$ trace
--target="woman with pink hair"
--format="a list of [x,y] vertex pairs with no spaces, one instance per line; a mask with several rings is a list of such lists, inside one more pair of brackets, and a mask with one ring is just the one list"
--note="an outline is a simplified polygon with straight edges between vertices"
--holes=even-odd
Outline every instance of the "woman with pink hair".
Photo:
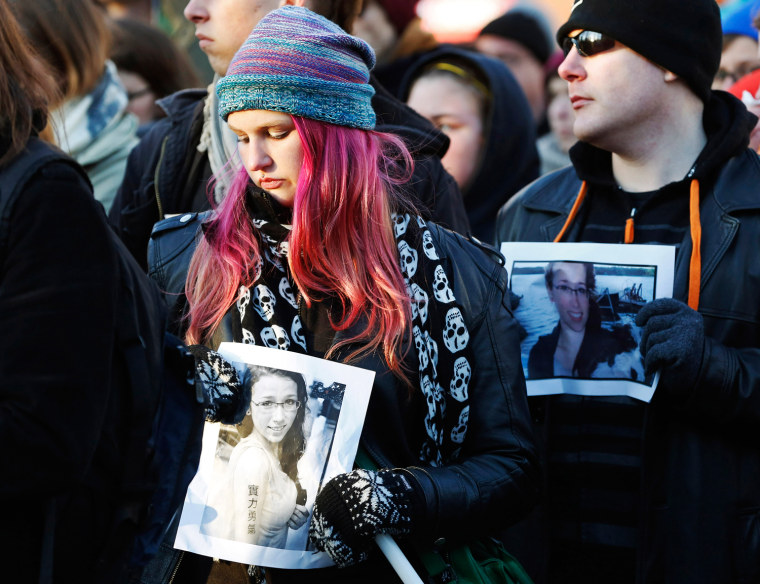
[[[310,518],[309,541],[315,549],[326,552],[341,569],[323,573],[326,582],[392,582],[397,579],[372,542],[380,532],[398,536],[400,544],[426,547],[443,537],[461,541],[484,535],[484,524],[496,530],[523,517],[536,501],[537,472],[519,351],[518,326],[508,309],[506,274],[495,251],[422,220],[405,194],[405,182],[411,174],[411,156],[398,136],[376,132],[369,73],[375,58],[368,44],[304,8],[285,6],[264,17],[238,52],[217,89],[221,115],[239,138],[239,159],[229,162],[235,177],[224,201],[205,221],[188,214],[156,225],[151,246],[151,271],[167,292],[183,292],[173,284],[184,280],[183,320],[187,342],[215,348],[221,340],[251,343],[353,364],[377,372],[360,443],[380,469],[357,469],[329,480],[318,493]],[[267,568],[267,581],[283,582],[313,577]],[[183,233],[197,234],[197,246],[176,243]]]

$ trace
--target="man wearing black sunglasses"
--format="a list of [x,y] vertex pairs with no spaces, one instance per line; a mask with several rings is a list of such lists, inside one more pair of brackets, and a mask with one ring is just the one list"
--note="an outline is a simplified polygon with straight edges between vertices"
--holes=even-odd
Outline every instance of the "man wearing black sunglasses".
[[723,584],[760,581],[760,449],[756,438],[760,422],[760,264],[755,257],[760,235],[760,157],[746,146],[756,120],[736,98],[710,88],[720,62],[722,36],[719,9],[714,0],[575,0],[569,19],[559,29],[556,37],[566,56],[558,71],[567,82],[575,115],[574,132],[579,141],[570,151],[572,166],[540,178],[507,203],[497,218],[497,241],[572,241],[676,245],[674,298],[649,301],[635,318],[642,331],[640,347],[648,374],[658,370],[662,377],[649,405],[628,398],[532,397],[531,405],[546,446],[546,490],[542,509],[513,540],[512,549],[538,582]]

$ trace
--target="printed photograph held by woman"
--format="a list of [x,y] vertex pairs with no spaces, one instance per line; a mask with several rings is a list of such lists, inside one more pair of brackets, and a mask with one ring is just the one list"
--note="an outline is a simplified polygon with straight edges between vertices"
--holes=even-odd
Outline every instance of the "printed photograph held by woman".
[[302,374],[283,370],[252,366],[239,371],[241,385],[250,385],[250,405],[246,416],[239,426],[225,427],[221,430],[218,445],[218,460],[227,461],[223,479],[209,501],[204,514],[203,530],[214,536],[267,547],[286,548],[289,529],[296,530],[305,524],[308,517],[303,490],[298,478],[298,463],[306,449],[305,418],[308,395]]
[[[590,378],[619,377],[643,380],[643,366],[640,354],[624,358],[624,354],[637,352],[638,343],[634,337],[632,325],[615,323],[602,327],[602,311],[599,305],[594,264],[587,262],[569,262],[549,262],[546,266],[544,276],[546,292],[559,318],[551,333],[539,337],[530,350],[528,365],[528,378],[563,377],[579,377]],[[608,314],[609,319],[621,318],[615,314]]]

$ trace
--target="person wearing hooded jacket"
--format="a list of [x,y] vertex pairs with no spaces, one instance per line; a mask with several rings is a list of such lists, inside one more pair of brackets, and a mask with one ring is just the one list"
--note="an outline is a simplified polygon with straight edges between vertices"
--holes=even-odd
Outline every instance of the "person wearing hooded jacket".
[[[527,99],[509,69],[497,59],[453,46],[443,46],[426,54],[412,65],[402,81],[399,96],[449,136],[452,144],[442,159],[444,166],[458,182],[473,235],[486,242],[493,241],[495,219],[498,210],[510,197],[539,176],[540,163],[536,146],[536,132]],[[471,132],[477,134],[473,140],[461,139],[467,108],[453,98],[457,95],[475,103]],[[456,172],[464,167],[470,168],[468,173]]]
[[[221,171],[236,149],[236,137],[216,115],[217,103],[214,91],[195,89],[181,91],[157,102],[166,111],[167,117],[157,122],[130,154],[123,181],[109,214],[109,219],[123,241],[139,263],[146,268],[147,247],[153,225],[167,214],[206,210],[220,202],[228,186]],[[465,234],[469,228],[461,194],[452,177],[445,172],[440,161],[448,146],[448,139],[425,120],[390,94],[372,77],[371,84],[375,92],[373,104],[378,120],[378,129],[400,135],[407,143],[415,159],[414,177],[409,185],[424,215],[457,232]],[[331,19],[348,32],[359,9],[358,0],[257,0],[236,11],[204,0],[189,0],[184,15],[196,25],[196,35],[204,40],[204,49],[216,74],[212,89],[225,74],[231,58],[253,28],[264,15],[282,5],[305,6]],[[216,178],[212,187],[208,184],[213,174]]]
[[568,84],[575,113],[574,132],[580,141],[570,151],[573,166],[542,177],[510,201],[498,214],[496,241],[555,241],[676,245],[673,298],[661,298],[644,305],[635,321],[642,329],[640,345],[647,372],[660,371],[660,381],[649,405],[626,398],[535,397],[531,400],[546,471],[543,506],[539,512],[505,537],[523,548],[511,548],[538,582],[609,582],[717,584],[760,582],[760,452],[755,441],[760,414],[760,305],[757,301],[760,266],[753,256],[760,233],[760,157],[746,146],[756,119],[732,95],[709,88],[720,62],[721,36],[719,8],[713,0],[694,0],[686,12],[677,0],[606,1],[586,0],[576,3],[567,22],[558,29],[557,39],[567,55],[558,71]]

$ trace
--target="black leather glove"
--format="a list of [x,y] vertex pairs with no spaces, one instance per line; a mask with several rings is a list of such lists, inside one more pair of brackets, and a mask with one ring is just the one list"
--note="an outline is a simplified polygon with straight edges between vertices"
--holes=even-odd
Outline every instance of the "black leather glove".
[[636,325],[643,328],[640,343],[640,351],[644,358],[645,370],[647,375],[661,369],[661,381],[670,392],[682,395],[687,394],[697,382],[702,364],[705,338],[703,320],[700,314],[682,302],[671,298],[661,298],[647,303],[636,316]]
[[330,480],[317,495],[309,531],[309,539],[318,550],[326,552],[339,567],[346,567],[365,560],[377,534],[406,535],[411,532],[414,516],[418,514],[418,500],[413,483],[414,479],[397,470],[372,471],[363,469],[358,469],[348,473],[339,475]]
[[243,419],[250,405],[251,397],[251,388],[241,380],[235,367],[223,358],[220,354],[201,345],[192,345],[187,348],[195,358],[196,377],[202,386],[205,399],[206,419],[212,422],[221,422],[227,424],[237,424]]

